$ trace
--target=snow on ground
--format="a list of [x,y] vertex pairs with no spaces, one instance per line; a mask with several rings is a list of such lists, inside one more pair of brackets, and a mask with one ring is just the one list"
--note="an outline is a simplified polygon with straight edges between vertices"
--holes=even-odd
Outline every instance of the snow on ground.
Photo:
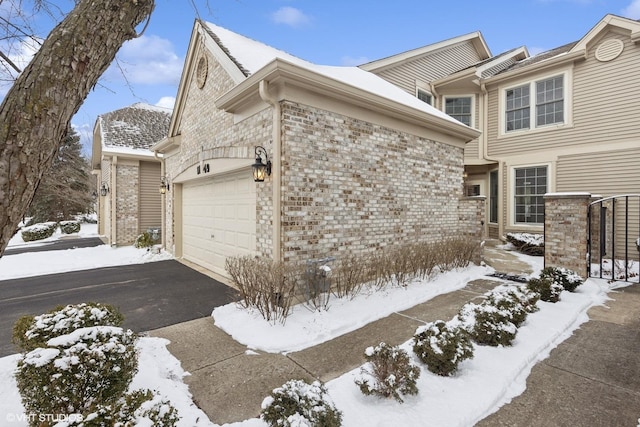
[[[574,293],[563,292],[559,304],[539,302],[540,311],[531,315],[519,331],[513,346],[505,348],[475,347],[475,357],[462,363],[456,376],[447,378],[439,377],[423,369],[418,383],[419,395],[406,397],[404,404],[362,395],[353,381],[358,369],[347,373],[327,384],[330,395],[344,416],[344,426],[433,425],[463,426],[470,425],[490,414],[525,390],[527,377],[535,363],[547,357],[552,349],[569,336],[587,319],[586,311],[593,305],[603,304],[610,286],[603,280],[590,279]],[[259,337],[260,341],[243,338],[248,346],[254,348],[269,347],[271,351],[282,351],[307,347],[347,331],[349,325],[359,326],[376,319],[366,316],[381,310],[383,300],[386,312],[405,309],[418,302],[459,288],[467,281],[481,277],[489,270],[481,266],[439,275],[432,283],[415,285],[425,293],[418,297],[412,289],[388,289],[382,296],[368,295],[344,303],[333,300],[329,312],[315,315],[300,307],[284,326],[265,326],[265,320],[249,314],[242,319],[245,331],[253,331],[253,337]],[[168,398],[179,411],[181,418],[178,426],[215,426],[194,403],[183,378],[187,374],[165,347],[168,343],[165,339],[144,337],[139,340],[140,369],[133,381],[132,388],[151,388]],[[27,424],[13,375],[19,355],[0,358],[0,425],[21,427]],[[57,262],[65,265],[64,272],[70,268],[68,259],[89,258],[87,264],[102,265],[112,254],[75,249],[61,252],[68,254]],[[27,263],[20,261],[23,272],[45,262],[54,252],[39,252]],[[238,320],[234,311],[215,310],[216,324],[228,324]],[[267,425],[257,418],[231,424],[235,427],[254,427]],[[539,272],[539,259],[519,254]],[[1,263],[21,255],[12,255],[0,259],[0,274],[4,274],[5,266]],[[286,336],[303,336],[295,341]],[[402,345],[410,351],[410,341]],[[387,315],[379,312],[377,318]]]
[[[102,245],[97,247],[41,252],[24,253],[4,256],[0,259],[0,280],[34,276],[122,265],[137,264],[172,259],[172,255],[162,251],[149,251],[145,249],[138,249],[132,246],[120,247],[112,247],[108,245]],[[45,245],[59,239],[79,237],[98,237],[96,224],[82,223],[80,232],[68,235],[62,235],[58,229],[51,238],[33,242],[24,242],[18,233],[10,240],[9,247],[19,248]]]
[[468,282],[494,272],[491,268],[473,266],[468,268],[441,274],[429,281],[416,280],[405,288],[396,289],[392,288],[379,292],[372,291],[360,294],[351,300],[330,298],[328,311],[312,311],[301,305],[294,306],[284,325],[279,323],[273,324],[264,320],[257,310],[245,310],[235,303],[228,304],[214,309],[212,314],[216,325],[230,335],[237,341],[252,349],[273,353],[298,351],[321,343],[360,328],[373,321],[386,317],[392,313],[405,310],[442,294],[451,292],[463,288]]

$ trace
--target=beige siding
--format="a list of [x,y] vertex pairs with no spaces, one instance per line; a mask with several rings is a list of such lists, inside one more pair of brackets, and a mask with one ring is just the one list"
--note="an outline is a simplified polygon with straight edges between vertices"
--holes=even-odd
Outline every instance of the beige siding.
[[149,228],[156,228],[160,227],[162,222],[161,215],[161,196],[159,191],[161,171],[160,163],[152,162],[140,162],[139,209],[139,227],[140,233],[144,232]]
[[489,124],[489,156],[507,156],[560,148],[584,146],[591,144],[601,144],[633,138],[637,138],[640,133],[640,110],[637,106],[640,95],[640,46],[635,45],[628,37],[613,32],[603,39],[620,38],[625,44],[624,50],[618,58],[609,62],[599,62],[594,57],[594,53],[599,43],[592,47],[586,60],[576,62],[573,72],[573,82],[566,82],[572,85],[573,125],[562,129],[536,132],[525,132],[519,135],[498,138],[498,97],[502,95],[493,87],[490,94]]
[[394,67],[385,69],[377,74],[384,79],[398,86],[409,93],[415,96],[416,86],[416,80],[427,82],[446,76],[469,66],[481,60],[478,55],[471,41],[469,41],[433,53],[415,60],[400,64]]
[[556,187],[558,192],[567,192],[584,191],[605,196],[640,192],[640,173],[638,173],[638,165],[640,165],[640,147],[633,149],[594,153],[589,153],[567,156],[559,156],[557,166],[557,179]]
[[464,154],[464,159],[465,163],[469,162],[470,161],[478,160],[479,154],[479,141],[480,140],[476,139],[465,145]]

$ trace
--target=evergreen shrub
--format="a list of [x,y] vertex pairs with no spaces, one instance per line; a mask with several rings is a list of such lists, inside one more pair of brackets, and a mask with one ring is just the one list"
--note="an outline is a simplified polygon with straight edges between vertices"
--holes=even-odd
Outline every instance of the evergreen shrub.
[[541,277],[539,278],[531,278],[528,283],[528,288],[533,291],[539,294],[542,301],[554,303],[559,301],[561,293],[564,289],[562,285],[556,282],[552,278],[548,277]]
[[[40,316],[25,316],[18,320],[13,329],[13,340],[24,352],[16,371],[15,376],[26,412],[36,414],[83,415],[77,418],[69,417],[69,426],[75,425],[85,427],[113,425],[137,425],[172,426],[178,421],[177,410],[160,397],[147,390],[142,390],[125,394],[137,370],[138,363],[134,332],[119,327],[123,321],[123,315],[112,306],[95,303],[83,303],[58,308]],[[32,426],[49,426],[34,418],[31,422]]]
[[468,303],[463,306],[457,317],[457,321],[470,335],[472,340],[478,344],[482,345],[497,346],[510,346],[515,338],[517,331],[517,327],[511,320],[512,315],[507,309],[496,307],[492,302],[487,300],[480,304]]
[[68,234],[77,233],[80,231],[81,227],[79,222],[77,221],[61,221],[59,224],[61,232],[64,234]]
[[327,393],[326,387],[318,380],[310,384],[302,380],[290,380],[278,388],[274,389],[270,395],[263,400],[260,418],[272,427],[299,427],[308,426],[337,427],[342,425],[342,413],[334,405]]
[[560,267],[547,267],[541,271],[540,278],[546,278],[550,279],[555,283],[561,285],[564,289],[570,292],[574,292],[578,286],[584,283],[584,279],[572,270]]
[[427,366],[428,370],[438,375],[445,376],[449,376],[456,372],[459,363],[464,360],[472,358],[474,349],[468,333],[458,326],[440,320],[428,324],[417,329],[413,339],[413,350],[417,357]]
[[411,363],[408,353],[397,346],[391,346],[383,342],[375,347],[368,347],[365,351],[367,362],[361,370],[360,374],[354,381],[364,395],[375,395],[386,398],[392,398],[401,403],[405,402],[400,395],[416,395],[418,391],[416,382],[420,375],[420,368]]
[[34,241],[45,239],[52,236],[57,228],[58,224],[57,222],[46,222],[32,225],[21,229],[21,237],[25,242]]

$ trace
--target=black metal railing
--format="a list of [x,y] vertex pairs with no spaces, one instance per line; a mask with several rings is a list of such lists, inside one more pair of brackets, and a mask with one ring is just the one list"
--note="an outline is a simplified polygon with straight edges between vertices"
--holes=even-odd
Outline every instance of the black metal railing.
[[603,198],[591,203],[588,210],[587,269],[589,277],[597,277],[614,281],[640,281],[638,270],[640,263],[640,194],[624,194]]

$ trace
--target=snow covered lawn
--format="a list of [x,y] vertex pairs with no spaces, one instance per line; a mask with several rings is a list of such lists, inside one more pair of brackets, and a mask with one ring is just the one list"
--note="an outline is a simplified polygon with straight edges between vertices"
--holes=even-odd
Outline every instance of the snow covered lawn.
[[[156,253],[142,249],[137,249],[133,246],[123,247],[112,247],[107,244],[95,247],[42,252],[23,253],[3,256],[0,260],[0,280],[34,276],[122,265],[137,264],[172,259],[171,255],[165,252]],[[96,224],[90,224],[82,223],[80,233],[62,235],[59,229],[49,238],[32,242],[24,242],[18,233],[10,241],[8,247],[28,247],[45,245],[66,236],[77,237],[98,237]]]
[[[424,368],[418,383],[419,395],[406,397],[404,404],[363,396],[353,382],[358,369],[347,373],[327,384],[331,398],[343,413],[345,426],[430,425],[467,426],[483,418],[525,390],[527,377],[535,363],[547,357],[551,350],[568,337],[588,318],[586,312],[589,307],[605,303],[609,285],[604,280],[589,280],[574,293],[563,292],[558,304],[539,302],[540,311],[530,315],[519,331],[513,346],[506,348],[475,347],[475,357],[462,363],[455,377],[438,377]],[[241,313],[232,305],[214,311],[215,319],[249,347],[273,352],[290,351],[311,346],[361,326],[394,311],[402,310],[439,294],[454,291],[469,281],[484,276],[489,270],[481,267],[470,268],[441,275],[428,284],[388,290],[383,295],[370,295],[343,302],[333,301],[328,313],[314,314],[299,306],[284,325],[269,326],[262,318],[246,313]],[[192,397],[182,379],[187,375],[178,362],[166,349],[167,340],[144,337],[139,339],[140,369],[133,382],[132,388],[151,388],[170,399],[181,415],[180,427],[214,426],[203,412],[193,404]],[[85,264],[95,267],[118,261],[113,253],[127,248],[106,248],[105,252],[76,249],[61,252],[67,255],[58,259],[58,263],[49,263],[52,252],[34,253],[28,261],[15,254],[0,259],[0,276],[14,262],[22,266],[13,270],[23,275],[38,266],[41,275],[49,269],[67,271],[82,258],[88,258]],[[0,358],[0,425],[27,426],[13,374],[19,355]],[[245,427],[266,425],[258,419],[250,419],[232,425]],[[540,271],[539,259],[521,256]],[[123,257],[130,260],[140,254],[131,252]],[[411,353],[410,341],[402,345]],[[241,322],[244,326],[233,329],[233,325]]]

